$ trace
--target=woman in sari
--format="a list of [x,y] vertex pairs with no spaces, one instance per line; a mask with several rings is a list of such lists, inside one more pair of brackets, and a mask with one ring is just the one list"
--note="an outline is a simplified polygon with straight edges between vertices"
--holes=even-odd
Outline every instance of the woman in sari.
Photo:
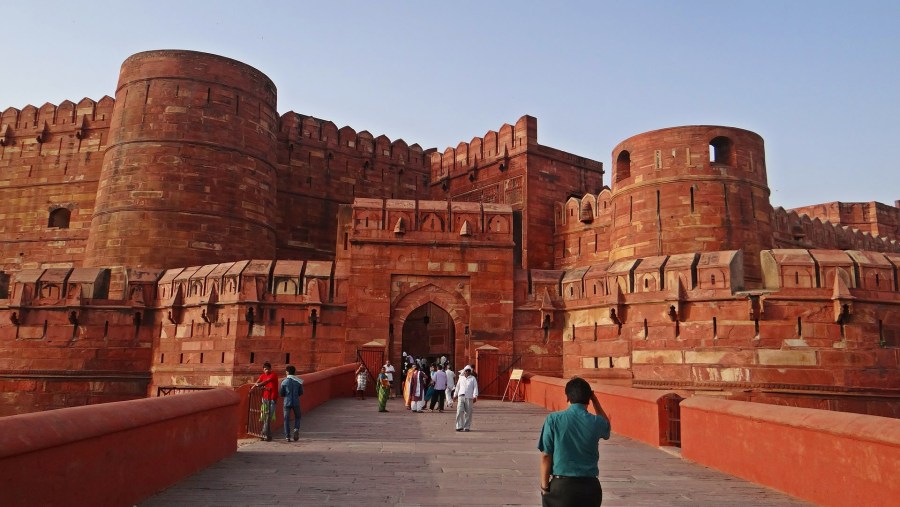
[[376,380],[376,388],[378,400],[378,412],[389,412],[386,408],[386,403],[390,396],[390,383],[387,377],[386,367],[382,366],[379,374]]
[[406,375],[403,385],[403,395],[405,403],[405,407],[409,410],[411,408],[410,385],[414,374],[416,370],[411,366],[409,366]]

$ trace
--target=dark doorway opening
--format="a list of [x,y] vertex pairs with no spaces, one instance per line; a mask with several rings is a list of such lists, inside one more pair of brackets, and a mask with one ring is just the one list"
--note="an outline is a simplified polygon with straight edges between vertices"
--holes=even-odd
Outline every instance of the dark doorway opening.
[[455,333],[453,319],[444,309],[433,303],[429,302],[412,311],[403,324],[401,351],[411,355],[416,359],[425,358],[429,364],[437,362],[442,356],[446,356],[449,361],[453,361],[455,350]]

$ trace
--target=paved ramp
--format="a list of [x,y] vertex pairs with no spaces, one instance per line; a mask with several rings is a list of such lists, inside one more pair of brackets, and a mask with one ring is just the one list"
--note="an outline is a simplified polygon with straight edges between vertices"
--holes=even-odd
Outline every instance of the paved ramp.
[[[416,414],[406,411],[399,400],[389,402],[389,413],[378,413],[375,400],[336,399],[303,417],[300,442],[287,443],[282,439],[271,442],[254,441],[240,447],[236,454],[142,503],[146,506],[362,506],[386,505],[407,506],[467,506],[540,505],[538,435],[547,410],[527,403],[505,403],[483,400],[476,403],[472,433],[454,432],[455,411]],[[806,504],[777,492],[685,461],[650,446],[615,435],[600,445],[600,466],[605,506],[797,506]]]

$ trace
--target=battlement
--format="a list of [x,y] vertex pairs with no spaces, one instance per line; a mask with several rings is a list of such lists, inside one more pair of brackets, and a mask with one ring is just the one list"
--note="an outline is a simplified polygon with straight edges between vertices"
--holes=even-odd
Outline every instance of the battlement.
[[776,245],[783,247],[814,248],[849,250],[865,250],[881,252],[900,252],[900,242],[896,239],[883,236],[876,236],[867,231],[863,232],[859,229],[822,220],[818,217],[812,218],[808,215],[799,213],[794,210],[786,210],[779,207],[774,210],[773,229]]
[[[347,125],[339,129],[333,122],[289,111],[280,117],[280,133],[288,143],[320,147],[330,151],[317,155],[326,159],[334,159],[333,151],[338,151],[345,154],[415,167],[423,167],[427,152],[418,144],[408,145],[402,138],[392,141],[385,135],[374,136],[366,130],[358,132]],[[289,150],[294,151],[294,147],[289,146]]]
[[874,202],[833,202],[811,205],[793,209],[798,215],[807,215],[811,218],[818,218],[824,222],[828,221],[836,225],[846,226],[870,233],[876,237],[885,237],[896,240],[900,239],[900,212],[899,201],[893,205],[886,204]]
[[497,131],[488,131],[483,137],[475,137],[468,142],[461,142],[455,147],[448,147],[442,152],[435,151],[431,156],[430,164],[432,181],[436,181],[446,178],[450,178],[491,164],[498,163],[502,166],[501,171],[509,169],[509,159],[523,152],[530,146],[537,145],[537,119],[531,116],[524,115],[513,125],[505,124]]
[[34,137],[34,142],[47,143],[51,141],[51,136],[74,132],[77,138],[81,139],[87,136],[87,130],[95,128],[108,128],[115,103],[114,99],[107,95],[96,102],[88,98],[84,98],[76,104],[66,100],[57,105],[46,103],[39,108],[29,104],[21,109],[9,107],[0,114],[0,145],[11,146],[13,140],[23,140],[28,137]]

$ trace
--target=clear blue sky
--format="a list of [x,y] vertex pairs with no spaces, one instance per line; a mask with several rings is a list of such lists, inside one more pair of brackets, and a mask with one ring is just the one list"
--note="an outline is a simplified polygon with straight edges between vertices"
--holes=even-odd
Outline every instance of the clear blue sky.
[[120,63],[132,53],[154,49],[188,49],[218,54],[246,62],[268,75],[278,87],[278,112],[296,111],[388,137],[443,150],[529,114],[539,118],[539,142],[603,162],[609,170],[612,149],[619,141],[641,132],[679,125],[720,124],[753,130],[765,138],[772,204],[789,208],[826,201],[880,201],[892,205],[900,196],[900,123],[900,3],[896,1],[662,1],[582,2],[495,1],[438,2],[326,1],[315,2],[211,1],[95,2],[12,0],[2,3],[0,30],[4,48],[0,78],[0,109],[114,95]]

